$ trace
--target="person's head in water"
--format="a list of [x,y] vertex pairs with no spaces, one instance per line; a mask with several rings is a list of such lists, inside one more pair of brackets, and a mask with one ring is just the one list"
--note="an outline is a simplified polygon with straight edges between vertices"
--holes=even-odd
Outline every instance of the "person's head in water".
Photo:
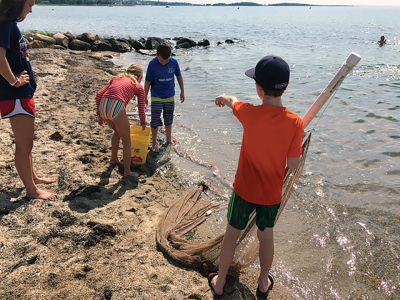
[[383,34],[380,38],[380,40],[378,42],[379,45],[382,46],[386,44],[386,39],[384,35]]
[[164,44],[160,44],[157,48],[157,57],[160,63],[164,65],[168,63],[172,53],[172,51],[171,47],[167,44],[163,43]]

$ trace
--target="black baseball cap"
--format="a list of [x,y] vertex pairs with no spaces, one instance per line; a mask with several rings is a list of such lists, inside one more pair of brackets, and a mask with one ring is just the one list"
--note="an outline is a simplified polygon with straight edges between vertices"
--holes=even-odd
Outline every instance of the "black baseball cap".
[[290,69],[288,64],[281,57],[270,55],[262,58],[257,64],[255,68],[250,69],[245,72],[245,75],[255,80],[258,84],[262,86],[264,90],[281,91],[286,89],[288,85],[290,76]]

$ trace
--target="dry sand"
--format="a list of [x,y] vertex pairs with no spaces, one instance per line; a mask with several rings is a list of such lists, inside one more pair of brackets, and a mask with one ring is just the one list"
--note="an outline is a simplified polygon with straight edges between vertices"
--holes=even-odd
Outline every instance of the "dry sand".
[[[37,75],[39,87],[35,95],[37,108],[35,143],[33,151],[34,164],[39,175],[57,177],[58,183],[47,187],[58,192],[59,199],[54,202],[26,199],[24,190],[13,163],[13,137],[8,120],[1,120],[0,146],[0,299],[213,299],[206,278],[195,270],[183,267],[169,259],[156,249],[155,232],[160,215],[189,188],[174,171],[173,164],[167,164],[154,175],[141,174],[138,186],[121,180],[121,176],[117,169],[108,167],[109,156],[110,130],[99,126],[96,121],[94,95],[118,70],[109,60],[111,53],[82,53],[49,49],[42,49],[31,52],[32,63]],[[253,295],[256,287],[257,270],[247,269],[242,272],[239,284],[228,284],[226,299],[256,299]],[[289,292],[277,282],[270,299],[293,299]]]

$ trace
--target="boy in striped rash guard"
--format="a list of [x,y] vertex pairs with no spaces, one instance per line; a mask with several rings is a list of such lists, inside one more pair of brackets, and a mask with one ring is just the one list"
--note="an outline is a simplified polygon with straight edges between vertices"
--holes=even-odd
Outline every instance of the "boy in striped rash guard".
[[145,112],[146,106],[144,89],[141,83],[143,76],[143,70],[141,66],[137,64],[133,64],[123,73],[111,79],[111,81],[98,92],[96,96],[97,113],[99,125],[103,125],[105,121],[114,132],[111,140],[112,150],[110,164],[115,165],[119,164],[118,155],[118,149],[120,140],[122,140],[123,146],[123,154],[124,178],[133,175],[130,169],[131,161],[130,125],[125,109],[130,100],[137,95],[139,112],[140,123],[144,131],[146,124],[146,119]]

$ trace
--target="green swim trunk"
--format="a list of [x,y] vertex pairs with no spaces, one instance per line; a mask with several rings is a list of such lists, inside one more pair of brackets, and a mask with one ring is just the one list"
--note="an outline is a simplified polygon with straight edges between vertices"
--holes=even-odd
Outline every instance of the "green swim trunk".
[[248,223],[250,215],[256,209],[256,224],[259,230],[262,231],[266,228],[273,228],[275,224],[277,215],[280,207],[280,203],[275,205],[267,206],[269,205],[259,205],[250,203],[243,199],[234,192],[232,192],[228,208],[228,223],[235,228],[241,230],[245,229]]

